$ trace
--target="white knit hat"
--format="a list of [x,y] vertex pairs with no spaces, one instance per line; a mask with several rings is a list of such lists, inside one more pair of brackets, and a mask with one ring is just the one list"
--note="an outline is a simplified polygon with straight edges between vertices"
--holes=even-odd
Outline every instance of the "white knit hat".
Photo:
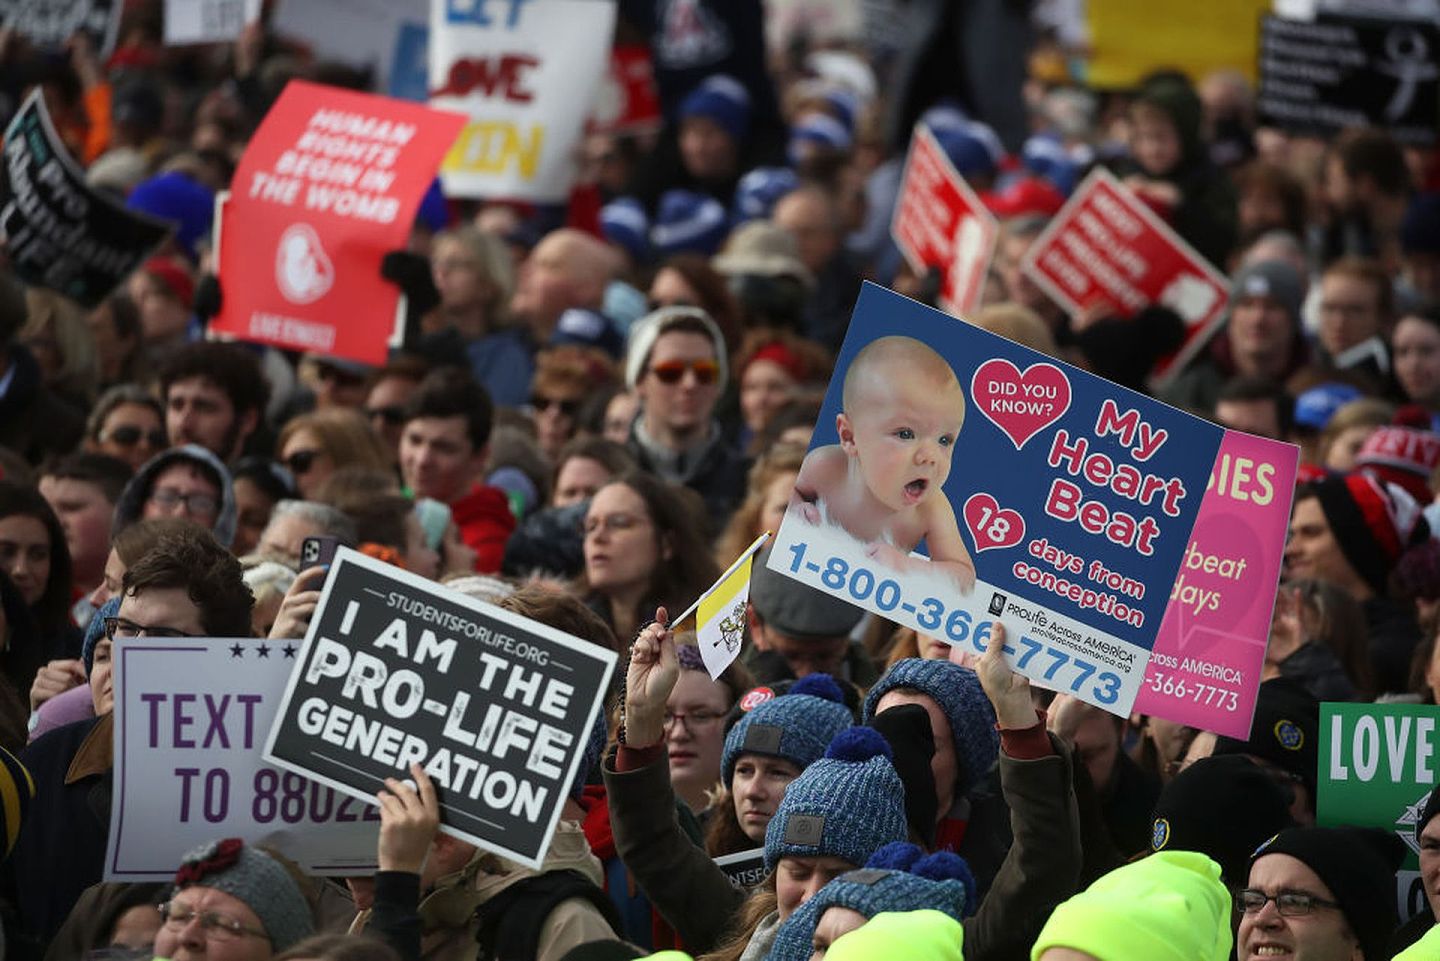
[[722,333],[712,318],[701,308],[685,306],[672,306],[659,309],[639,319],[630,329],[626,365],[626,383],[628,388],[634,389],[644,371],[645,366],[655,342],[660,335],[682,320],[700,320],[713,342],[719,373],[718,382],[723,385],[728,379],[727,351]]

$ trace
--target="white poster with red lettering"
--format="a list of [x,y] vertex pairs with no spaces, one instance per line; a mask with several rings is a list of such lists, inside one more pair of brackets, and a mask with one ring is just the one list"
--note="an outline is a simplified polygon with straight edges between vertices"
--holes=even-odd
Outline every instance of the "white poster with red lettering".
[[295,350],[321,352],[376,365],[384,362],[394,325],[400,289],[379,275],[384,253],[406,245],[420,200],[434,178],[437,167],[465,119],[413,103],[293,80],[265,116],[238,165],[219,232],[219,272],[224,308],[209,324],[212,333]]
[[441,169],[445,192],[451,196],[517,199],[545,203],[564,202],[577,172],[577,148],[598,89],[609,70],[616,6],[607,0],[432,0],[429,61],[431,106],[462,112],[469,118]]
[[918,124],[913,133],[892,225],[892,238],[917,274],[923,275],[933,266],[943,271],[939,308],[959,317],[978,309],[998,236],[998,223],[950,161],[928,129]]
[[1168,372],[1179,372],[1224,317],[1229,287],[1227,279],[1174,232],[1150,207],[1106,170],[1097,169],[1089,175],[1028,250],[1021,268],[1059,305],[1072,315],[1100,306],[1126,319],[1152,303],[1169,307],[1183,319],[1186,327],[1185,343],[1178,353],[1156,366],[1155,374],[1163,382]]
[[659,129],[663,120],[654,73],[653,61],[649,48],[643,44],[622,44],[615,47],[611,54],[608,74],[597,93],[588,124],[589,133],[643,133]]

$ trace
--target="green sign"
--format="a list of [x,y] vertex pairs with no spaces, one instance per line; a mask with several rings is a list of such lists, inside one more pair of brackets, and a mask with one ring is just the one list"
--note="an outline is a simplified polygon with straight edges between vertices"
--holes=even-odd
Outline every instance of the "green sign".
[[1440,773],[1440,707],[1427,705],[1391,705],[1326,703],[1321,706],[1320,752],[1316,817],[1320,825],[1355,825],[1393,830],[1407,846],[1407,869],[1418,870],[1418,845],[1415,838],[1415,821]]

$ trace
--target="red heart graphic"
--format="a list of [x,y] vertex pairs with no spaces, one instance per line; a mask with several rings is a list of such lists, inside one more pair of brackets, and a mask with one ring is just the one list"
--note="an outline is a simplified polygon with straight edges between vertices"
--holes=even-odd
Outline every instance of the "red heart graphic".
[[1028,440],[1063,416],[1071,403],[1071,386],[1065,373],[1054,364],[1041,362],[1031,365],[1023,373],[1008,359],[998,358],[987,361],[976,370],[972,378],[971,394],[979,411],[1009,437],[1018,451]]
[[962,514],[973,539],[977,553],[992,549],[1012,547],[1021,542],[1025,535],[1025,524],[1022,516],[1014,509],[1001,509],[993,496],[988,493],[980,492],[970,496],[963,506]]

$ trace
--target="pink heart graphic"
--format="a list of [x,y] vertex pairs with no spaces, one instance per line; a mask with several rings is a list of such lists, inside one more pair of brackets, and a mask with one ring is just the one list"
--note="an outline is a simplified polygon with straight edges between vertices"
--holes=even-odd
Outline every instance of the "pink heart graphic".
[[1029,439],[1062,417],[1071,404],[1071,386],[1065,373],[1052,363],[1036,363],[1027,368],[1023,375],[1009,359],[997,358],[984,362],[972,376],[971,394],[979,411],[1009,437],[1018,451]]
[[993,496],[984,492],[972,494],[964,503],[962,512],[966,525],[972,536],[977,554],[986,550],[1012,547],[1021,542],[1025,535],[1025,524],[1022,516],[1013,509],[1001,509]]

